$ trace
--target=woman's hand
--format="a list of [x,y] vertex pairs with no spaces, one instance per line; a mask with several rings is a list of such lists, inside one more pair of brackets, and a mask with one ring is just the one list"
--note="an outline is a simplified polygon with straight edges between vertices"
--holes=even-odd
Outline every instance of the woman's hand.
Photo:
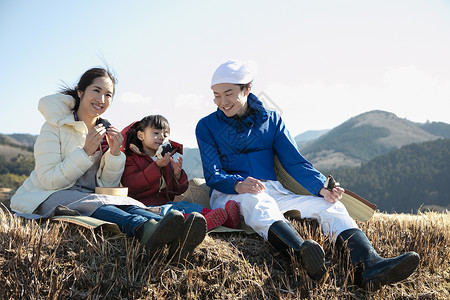
[[174,160],[172,156],[170,156],[170,157],[172,164],[174,172],[175,177],[176,175],[177,180],[180,180],[181,176],[182,165],[182,161],[183,161],[181,156],[178,156],[178,157],[177,161]]
[[257,179],[251,177],[247,177],[244,181],[238,181],[235,186],[235,191],[239,194],[247,193],[256,194],[261,192],[266,189],[264,183]]
[[342,196],[345,191],[343,188],[339,187],[336,187],[331,190],[330,190],[323,188],[320,190],[319,194],[323,196],[326,201],[330,203],[335,203],[341,199],[342,199]]
[[106,132],[107,141],[110,149],[110,153],[115,156],[121,155],[120,154],[120,147],[122,144],[124,139],[121,133],[118,129],[113,126],[109,126],[109,127]]
[[87,155],[90,156],[96,152],[98,148],[106,133],[106,130],[102,124],[100,124],[95,126],[90,130],[89,130],[86,136],[85,144],[83,148]]

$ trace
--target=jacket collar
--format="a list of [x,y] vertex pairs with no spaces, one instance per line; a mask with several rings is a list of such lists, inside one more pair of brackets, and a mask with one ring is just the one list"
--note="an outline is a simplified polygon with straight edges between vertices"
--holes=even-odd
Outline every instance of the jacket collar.
[[140,150],[137,145],[133,144],[130,144],[129,148],[131,151],[137,155],[146,157],[150,159],[154,160],[157,158],[155,157],[151,157],[145,153]]

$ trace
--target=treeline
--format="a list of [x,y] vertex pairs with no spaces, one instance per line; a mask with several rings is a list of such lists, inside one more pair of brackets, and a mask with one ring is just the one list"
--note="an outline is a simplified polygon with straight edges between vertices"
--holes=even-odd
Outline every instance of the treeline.
[[435,141],[408,145],[382,156],[377,157],[357,168],[338,169],[331,172],[344,188],[351,190],[377,205],[379,210],[390,213],[397,212],[414,213],[422,206],[436,205],[447,208],[450,204],[450,195],[448,188],[450,181],[450,139],[440,139]]
[[19,154],[10,160],[6,160],[3,156],[0,156],[0,187],[11,188],[14,190],[18,188],[22,183],[29,175],[34,168],[35,164],[33,155],[27,155]]

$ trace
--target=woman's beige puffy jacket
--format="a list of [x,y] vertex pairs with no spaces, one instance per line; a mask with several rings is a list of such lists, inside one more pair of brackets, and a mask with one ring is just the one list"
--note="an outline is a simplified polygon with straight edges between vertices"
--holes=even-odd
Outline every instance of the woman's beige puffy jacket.
[[[74,120],[73,109],[76,100],[69,95],[55,94],[40,99],[38,108],[46,120],[36,141],[34,152],[36,167],[11,199],[11,209],[16,212],[27,214],[31,213],[54,192],[72,187],[81,176],[92,166],[93,162],[83,149],[87,132],[87,128],[84,122]],[[102,156],[101,164],[97,173],[97,186],[114,187],[119,185],[121,176],[123,172],[125,163],[125,156],[122,152],[119,156],[113,156],[109,150]]]

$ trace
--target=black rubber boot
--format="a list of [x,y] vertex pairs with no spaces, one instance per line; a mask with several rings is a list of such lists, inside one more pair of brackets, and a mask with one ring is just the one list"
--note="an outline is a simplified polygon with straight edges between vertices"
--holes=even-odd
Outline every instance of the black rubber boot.
[[288,255],[294,253],[299,259],[308,276],[315,280],[320,280],[326,272],[325,259],[325,254],[321,246],[316,242],[312,240],[308,240],[304,241],[290,223],[280,220],[273,223],[269,229],[268,236],[268,241],[275,249]]
[[197,246],[202,243],[206,235],[207,231],[207,225],[206,220],[203,215],[197,212],[192,212],[184,221],[184,226],[182,232],[179,237],[170,243],[169,248],[169,253],[168,258],[173,261],[182,263],[189,259],[192,254]]
[[184,226],[184,216],[178,211],[173,210],[164,216],[163,219],[158,222],[154,220],[149,220],[141,225],[136,233],[136,237],[140,240],[141,245],[145,247],[147,255],[151,258],[157,258],[164,250],[165,246],[175,240],[180,236]]
[[414,252],[409,252],[393,258],[385,259],[379,256],[366,236],[360,229],[354,228],[343,232],[337,237],[336,246],[339,249],[348,249],[352,263],[356,266],[355,279],[355,283],[360,287],[369,290],[377,290],[383,285],[394,283],[407,278],[413,273],[419,263],[420,258],[418,254]]

